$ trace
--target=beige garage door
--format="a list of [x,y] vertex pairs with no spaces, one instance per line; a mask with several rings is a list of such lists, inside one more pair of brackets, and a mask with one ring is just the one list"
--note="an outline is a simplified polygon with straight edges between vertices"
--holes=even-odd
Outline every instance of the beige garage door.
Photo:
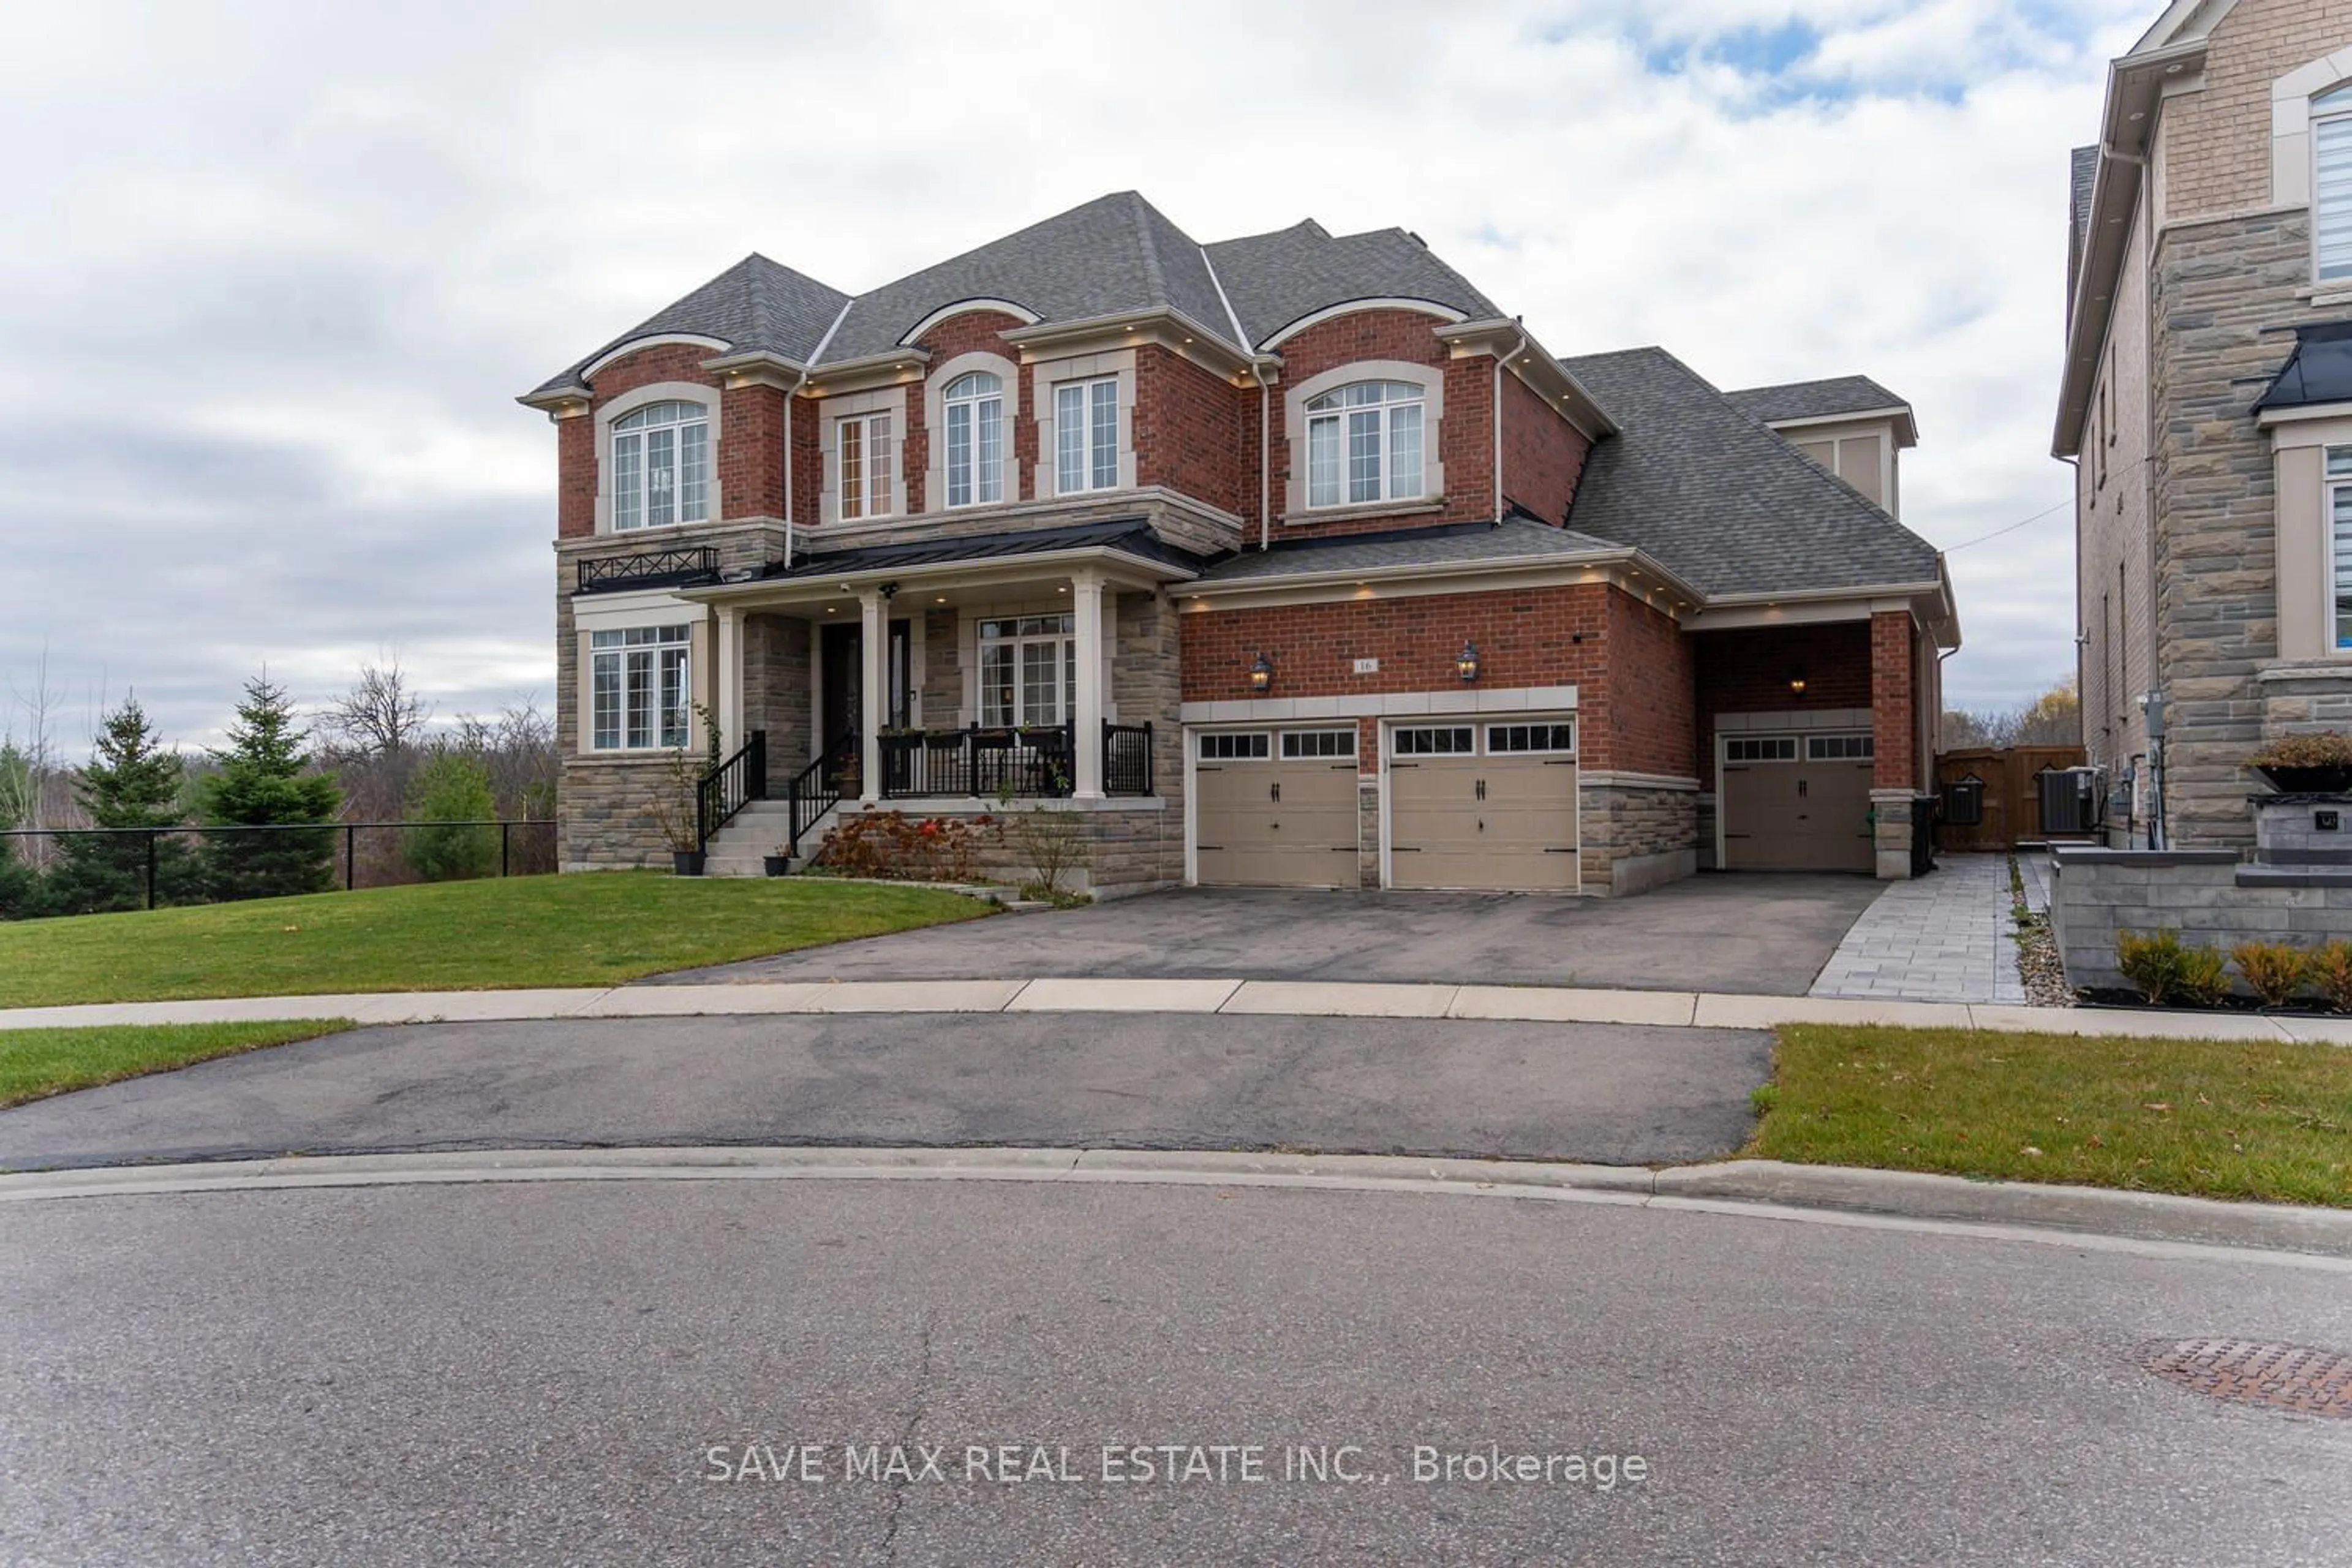
[[1196,876],[1202,885],[1276,886],[1353,889],[1360,885],[1357,731],[1352,727],[1195,733],[1193,737]]
[[1873,775],[1873,738],[1865,733],[1725,737],[1720,809],[1723,813],[1724,866],[1731,869],[1872,871],[1876,864],[1868,819]]
[[1579,882],[1577,774],[1572,720],[1401,726],[1390,731],[1391,885],[1400,888],[1531,891],[1574,890]]

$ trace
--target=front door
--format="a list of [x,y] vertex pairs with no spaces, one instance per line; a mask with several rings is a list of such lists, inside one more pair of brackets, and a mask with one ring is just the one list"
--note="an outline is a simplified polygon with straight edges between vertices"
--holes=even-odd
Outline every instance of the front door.
[[827,624],[820,628],[819,710],[814,730],[830,762],[826,776],[838,786],[846,784],[853,785],[862,763],[862,627],[855,624]]

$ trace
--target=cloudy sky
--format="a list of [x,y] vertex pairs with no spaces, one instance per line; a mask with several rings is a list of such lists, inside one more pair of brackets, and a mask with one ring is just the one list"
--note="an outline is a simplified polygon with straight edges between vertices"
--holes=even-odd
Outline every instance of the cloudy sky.
[[0,698],[16,729],[43,653],[76,752],[97,706],[132,687],[180,743],[215,741],[241,679],[264,666],[310,703],[338,693],[362,661],[398,656],[446,714],[552,692],[553,432],[512,396],[754,249],[855,292],[1110,190],[1138,187],[1198,239],[1318,220],[1332,231],[1411,227],[1562,354],[1662,342],[1724,387],[1864,371],[1914,402],[1923,443],[1904,459],[1906,521],[1948,550],[2055,506],[2042,520],[1951,556],[1969,647],[1949,665],[1949,696],[1966,706],[2017,703],[2074,668],[2068,470],[2046,456],[2061,341],[2066,149],[2094,134],[2104,67],[2160,9],[2156,0],[1583,0],[1562,4],[1189,0],[1083,7],[993,4],[344,4],[332,0],[11,0],[0,9],[0,206],[12,219],[0,256]]

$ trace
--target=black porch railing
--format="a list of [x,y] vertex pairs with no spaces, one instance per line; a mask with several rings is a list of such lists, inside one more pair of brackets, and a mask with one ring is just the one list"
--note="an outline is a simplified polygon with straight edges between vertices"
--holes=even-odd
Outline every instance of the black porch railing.
[[750,801],[766,798],[767,789],[765,731],[752,731],[743,747],[699,778],[697,790],[698,847],[706,848],[709,839]]
[[718,581],[719,563],[718,550],[708,546],[677,548],[580,561],[576,585],[582,593],[655,586],[673,586]]
[[1153,730],[1151,724],[1125,725],[1106,721],[1103,727],[1103,769],[1105,792],[1111,795],[1148,796],[1153,793]]
[[826,749],[785,786],[789,823],[787,856],[798,858],[801,842],[828,811],[848,796],[851,774],[842,764],[841,751],[857,744],[854,731]]
[[1071,726],[900,732],[880,736],[883,798],[948,796],[1059,798],[1072,794],[1074,775]]

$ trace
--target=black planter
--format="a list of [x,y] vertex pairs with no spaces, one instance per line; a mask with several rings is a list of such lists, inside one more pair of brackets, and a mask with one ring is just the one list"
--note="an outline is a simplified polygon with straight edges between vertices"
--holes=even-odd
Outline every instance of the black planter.
[[2314,766],[2260,766],[2256,769],[2277,792],[2284,794],[2322,794],[2352,791],[2352,765],[2333,764]]
[[782,855],[769,855],[762,858],[764,874],[771,878],[783,877],[789,873],[789,857]]
[[706,857],[703,851],[673,851],[674,874],[683,877],[699,877],[704,873]]

